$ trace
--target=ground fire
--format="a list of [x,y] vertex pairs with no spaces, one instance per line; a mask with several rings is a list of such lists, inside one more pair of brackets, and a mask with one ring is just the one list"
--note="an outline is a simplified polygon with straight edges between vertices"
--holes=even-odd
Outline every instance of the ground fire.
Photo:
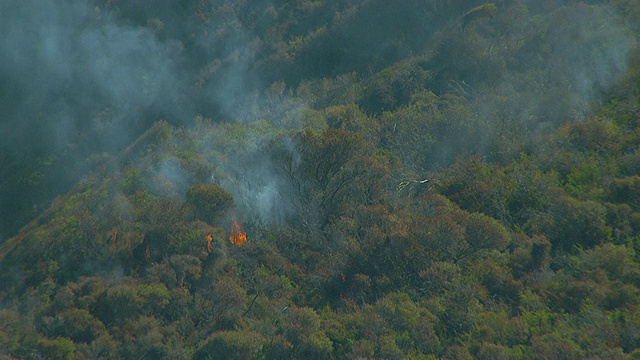
[[242,231],[241,225],[234,219],[232,222],[231,229],[230,242],[235,245],[240,245],[244,244],[247,240],[246,233]]
[[207,241],[207,250],[210,254],[213,250],[213,243],[212,245],[213,238],[211,234],[207,234],[205,237],[205,238]]

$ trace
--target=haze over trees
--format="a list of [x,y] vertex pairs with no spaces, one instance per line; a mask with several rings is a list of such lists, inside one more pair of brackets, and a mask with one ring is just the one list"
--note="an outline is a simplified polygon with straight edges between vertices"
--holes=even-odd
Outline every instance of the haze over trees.
[[336,1],[120,1],[10,1],[0,4],[0,256],[0,357],[8,359],[353,359],[640,359],[640,51],[640,4],[633,0],[587,1]]

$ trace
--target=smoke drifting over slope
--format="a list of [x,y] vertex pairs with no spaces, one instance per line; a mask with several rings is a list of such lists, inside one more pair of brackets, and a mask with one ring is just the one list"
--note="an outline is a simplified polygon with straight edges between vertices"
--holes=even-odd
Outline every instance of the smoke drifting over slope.
[[[141,25],[118,11],[109,11],[111,5],[119,2],[61,1],[9,0],[0,5],[0,129],[0,159],[4,165],[0,172],[0,192],[1,212],[0,237],[22,225],[14,219],[37,211],[33,206],[48,206],[49,199],[57,193],[64,192],[102,157],[126,146],[155,121],[164,118],[173,123],[180,123],[196,114],[234,116],[230,107],[237,105],[249,78],[254,85],[256,76],[249,76],[245,61],[236,61],[225,69],[225,59],[215,60],[220,56],[228,57],[230,52],[244,47],[241,38],[222,47],[216,46],[217,37],[198,33],[188,34],[187,19],[193,22],[192,3],[187,4],[180,14],[173,13],[179,6],[162,3],[152,5],[169,20],[173,16],[182,16],[183,28],[172,22],[165,27],[160,19],[147,20]],[[205,57],[222,69],[211,70],[214,65],[208,65],[202,70]],[[189,49],[185,49],[185,39],[190,39]],[[124,9],[130,4],[120,4]]]
[[0,4],[0,92],[0,149],[3,167],[0,171],[0,198],[3,204],[0,236],[20,225],[11,219],[29,212],[32,206],[43,205],[57,192],[63,192],[86,170],[83,166],[90,154],[118,149],[130,142],[150,122],[149,118],[164,115],[175,117],[188,113],[187,103],[181,99],[188,90],[179,70],[179,45],[170,41],[162,42],[148,29],[118,24],[115,20],[86,1],[11,1]]
[[[37,140],[59,151],[75,141],[75,137],[92,128],[105,128],[110,131],[101,139],[95,137],[92,141],[114,142],[120,147],[130,140],[129,131],[143,125],[141,118],[148,112],[171,115],[183,114],[186,104],[181,98],[187,90],[179,70],[179,45],[170,41],[161,43],[149,29],[120,25],[85,2],[21,1],[5,7],[0,20],[4,38],[1,44],[2,78],[14,95],[2,105],[11,109],[2,120],[3,134],[9,135],[4,144],[11,148],[19,147],[26,141],[33,141],[34,129],[47,136]],[[25,129],[17,134],[15,128]],[[101,144],[107,149],[112,148],[107,144]]]
[[[586,107],[587,102],[598,99],[625,74],[631,44],[625,28],[617,22],[614,11],[605,6],[593,8],[543,10],[537,1],[527,2],[531,9],[500,1],[498,15],[470,10],[482,8],[482,2],[407,1],[393,11],[395,18],[411,13],[411,22],[398,21],[384,12],[390,7],[386,1],[344,2],[318,2],[293,5],[286,1],[258,1],[251,3],[215,1],[158,2],[7,0],[0,7],[0,159],[5,166],[0,169],[0,239],[22,226],[14,217],[31,218],[58,193],[62,193],[105,156],[128,145],[152,123],[161,118],[178,125],[198,114],[215,119],[239,119],[284,118],[287,111],[311,100],[302,95],[292,100],[297,85],[306,81],[316,81],[311,97],[322,98],[314,110],[342,103],[340,86],[351,86],[351,99],[376,122],[380,112],[408,104],[415,93],[428,89],[438,96],[453,94],[466,99],[485,127],[477,142],[508,126],[535,128],[557,125]],[[262,214],[287,212],[269,204],[278,202],[278,180],[267,162],[254,159],[246,168],[247,183],[226,179],[237,198],[256,199]],[[414,57],[423,57],[420,70],[427,75],[410,88],[410,74],[401,74],[387,82],[388,67],[399,61],[413,61]],[[287,79],[275,101],[261,98],[258,93],[269,81]],[[454,138],[441,141],[448,161],[459,145]],[[318,77],[358,73],[344,78],[352,85],[340,85]],[[385,30],[370,32],[372,22]],[[391,98],[389,109],[378,100]],[[367,102],[375,103],[372,111],[367,110]],[[181,171],[171,166],[171,174]]]

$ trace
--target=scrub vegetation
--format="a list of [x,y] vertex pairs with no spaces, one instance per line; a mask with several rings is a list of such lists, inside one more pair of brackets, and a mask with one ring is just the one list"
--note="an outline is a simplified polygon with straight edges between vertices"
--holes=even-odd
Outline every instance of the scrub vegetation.
[[0,122],[0,359],[640,359],[640,3],[633,0],[588,1],[344,0],[34,1],[12,1],[0,7]]

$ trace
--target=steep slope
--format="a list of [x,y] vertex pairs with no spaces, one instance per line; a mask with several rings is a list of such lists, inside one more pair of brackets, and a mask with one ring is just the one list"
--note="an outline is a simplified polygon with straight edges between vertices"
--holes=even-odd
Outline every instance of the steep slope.
[[[189,103],[167,113],[150,111],[134,140],[92,156],[91,171],[67,193],[0,246],[0,356],[29,359],[50,358],[320,358],[637,358],[640,329],[640,178],[640,97],[637,37],[640,9],[634,2],[522,2],[408,1],[397,7],[382,1],[340,1],[260,2],[196,1],[183,4],[111,1],[90,9],[99,20],[134,31],[157,46],[180,43],[179,60],[197,69],[186,73]],[[78,143],[93,151],[89,130]],[[365,27],[376,19],[379,29]]]

